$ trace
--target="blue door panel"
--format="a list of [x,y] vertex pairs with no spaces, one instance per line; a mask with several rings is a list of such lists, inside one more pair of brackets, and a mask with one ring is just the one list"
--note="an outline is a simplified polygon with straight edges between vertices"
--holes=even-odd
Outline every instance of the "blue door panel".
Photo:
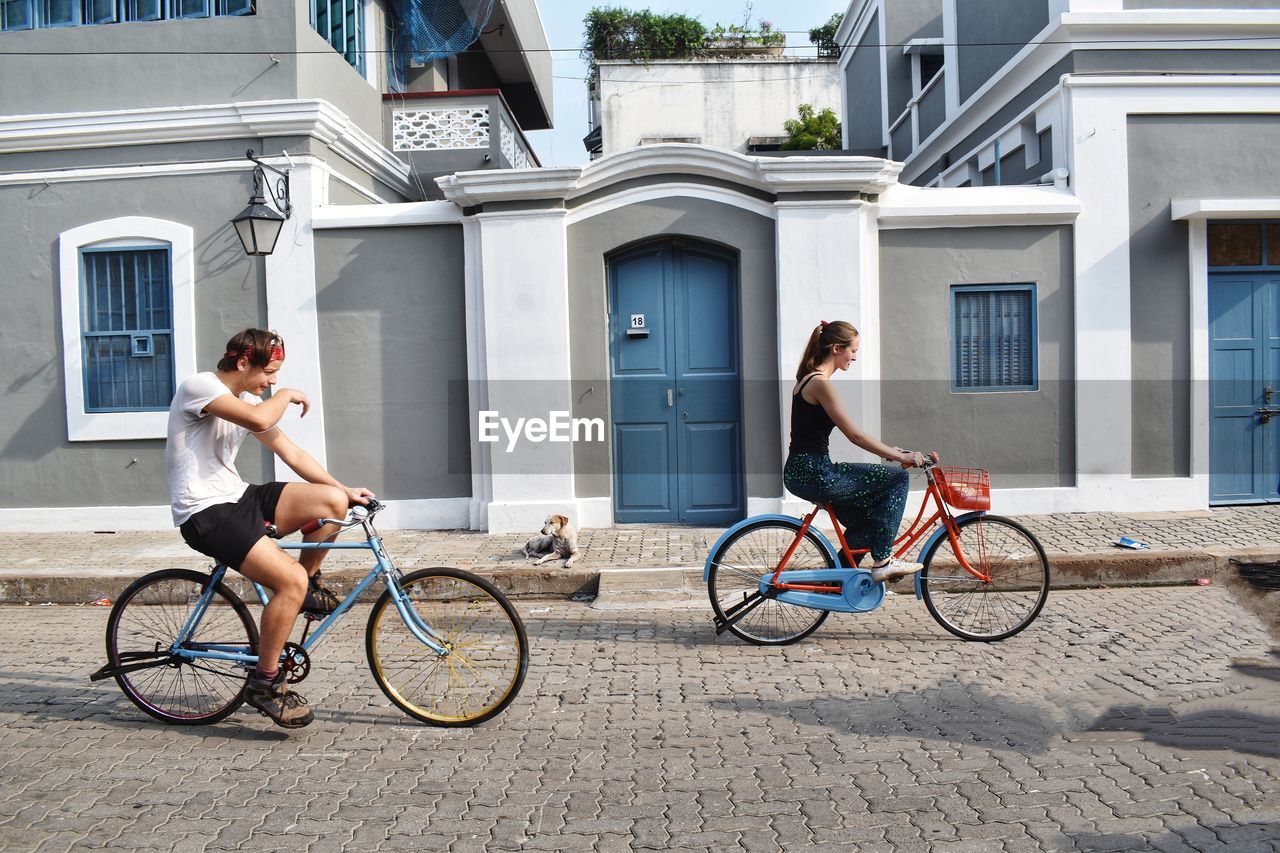
[[617,479],[618,505],[632,516],[619,521],[648,521],[653,513],[663,514],[672,511],[671,479],[664,474],[646,473],[667,470],[671,463],[669,451],[670,429],[666,424],[628,424],[615,426],[614,433],[615,452],[619,460],[620,475]]
[[[673,243],[637,249],[610,261],[611,414],[614,425],[615,518],[620,522],[730,523],[741,518],[746,505],[742,495],[740,419],[741,415],[736,264],[729,256]],[[633,314],[645,314],[646,335],[627,334]]]
[[647,335],[634,335],[627,338],[624,346],[616,347],[615,372],[621,376],[648,375],[664,378],[671,374],[670,343],[666,337],[669,331],[661,319],[664,313],[663,293],[652,286],[652,281],[663,279],[665,259],[660,252],[656,251],[631,257],[614,271],[614,278],[612,314],[624,336],[634,314],[645,314]]
[[1215,295],[1211,302],[1210,328],[1212,339],[1216,341],[1224,341],[1234,340],[1252,343],[1255,331],[1253,308],[1254,282],[1250,280],[1220,280],[1215,282]]
[[1209,307],[1210,357],[1210,465],[1209,478],[1211,503],[1242,503],[1278,500],[1277,431],[1280,427],[1280,417],[1263,423],[1258,408],[1280,404],[1280,394],[1273,393],[1268,404],[1266,389],[1276,390],[1280,372],[1280,281],[1257,273],[1216,273],[1210,276]]
[[687,424],[685,431],[685,450],[693,462],[689,478],[687,513],[692,514],[691,521],[698,521],[702,515],[736,511],[741,503],[739,479],[726,476],[727,472],[734,471],[741,454],[738,425],[734,423],[711,423],[707,424]]
[[727,307],[735,304],[734,281],[729,268],[723,259],[686,254],[684,268],[686,284],[683,310],[691,322],[687,324],[685,334],[686,374],[720,373],[736,375],[739,362],[736,330],[724,328],[723,319]]

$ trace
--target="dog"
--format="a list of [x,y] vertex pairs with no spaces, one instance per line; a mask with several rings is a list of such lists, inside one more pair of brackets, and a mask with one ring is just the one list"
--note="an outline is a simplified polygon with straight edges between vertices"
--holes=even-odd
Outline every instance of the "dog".
[[578,554],[577,541],[577,534],[566,516],[557,514],[548,515],[540,534],[530,538],[523,548],[523,552],[526,558],[541,557],[533,565],[539,565],[554,558],[565,559],[564,568],[571,567]]

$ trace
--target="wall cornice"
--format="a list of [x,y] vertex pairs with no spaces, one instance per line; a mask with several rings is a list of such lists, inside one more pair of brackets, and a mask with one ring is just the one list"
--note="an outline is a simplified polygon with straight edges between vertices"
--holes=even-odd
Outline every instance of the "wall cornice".
[[330,103],[319,99],[289,99],[228,104],[0,117],[0,154],[156,144],[166,144],[224,139],[305,136],[325,142],[332,150],[383,183],[399,191],[410,192],[409,167]]
[[720,148],[684,143],[672,143],[634,148],[602,158],[584,167],[530,170],[490,170],[462,172],[436,179],[446,198],[465,208],[490,202],[556,199],[567,201],[628,181],[659,176],[711,178],[767,193],[843,193],[877,195],[895,184],[902,164],[876,158],[847,156],[750,157]]

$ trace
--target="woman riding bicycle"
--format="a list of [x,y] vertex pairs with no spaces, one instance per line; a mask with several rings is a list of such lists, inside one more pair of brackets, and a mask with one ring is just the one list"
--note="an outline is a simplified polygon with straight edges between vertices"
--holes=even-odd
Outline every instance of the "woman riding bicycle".
[[[842,321],[822,322],[812,332],[798,369],[792,396],[790,448],[784,470],[784,484],[791,493],[810,502],[831,504],[840,523],[844,525],[850,549],[869,549],[872,559],[872,578],[877,582],[895,580],[921,570],[922,565],[893,558],[891,549],[905,510],[909,478],[905,468],[925,465],[925,455],[889,446],[859,429],[842,406],[829,380],[836,370],[848,370],[860,346],[859,332],[851,324]],[[900,469],[891,465],[833,462],[829,455],[829,436],[836,426],[855,446],[901,465]],[[937,453],[928,454],[936,463]]]

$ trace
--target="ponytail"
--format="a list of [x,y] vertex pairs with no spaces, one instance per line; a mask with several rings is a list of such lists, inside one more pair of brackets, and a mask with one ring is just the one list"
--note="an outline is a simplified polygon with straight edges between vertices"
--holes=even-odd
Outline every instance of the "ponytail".
[[820,369],[821,364],[829,357],[836,345],[850,346],[859,335],[857,329],[849,323],[842,321],[827,322],[822,320],[811,334],[798,368],[795,381],[800,382],[805,376]]

